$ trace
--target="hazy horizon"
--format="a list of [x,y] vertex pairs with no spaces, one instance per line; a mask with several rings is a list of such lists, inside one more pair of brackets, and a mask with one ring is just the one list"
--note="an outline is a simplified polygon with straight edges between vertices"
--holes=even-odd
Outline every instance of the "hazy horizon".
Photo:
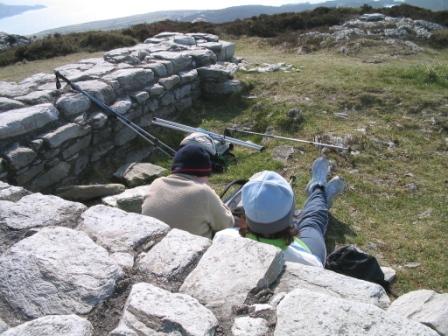
[[154,3],[147,3],[140,0],[127,0],[124,7],[123,1],[111,0],[99,0],[101,1],[81,0],[74,1],[68,0],[22,0],[18,1],[14,0],[0,0],[0,2],[9,5],[45,5],[46,8],[28,11],[24,13],[2,19],[0,19],[0,31],[17,34],[26,35],[31,35],[44,30],[88,22],[123,17],[151,12],[170,10],[197,10],[218,9],[242,5],[259,5],[280,6],[286,4],[307,3],[305,2],[316,3],[322,2],[324,0],[298,0],[294,1],[276,0],[249,0],[245,1],[237,0],[226,1],[225,3],[205,1],[194,1],[186,2],[175,0],[166,0],[162,2]]

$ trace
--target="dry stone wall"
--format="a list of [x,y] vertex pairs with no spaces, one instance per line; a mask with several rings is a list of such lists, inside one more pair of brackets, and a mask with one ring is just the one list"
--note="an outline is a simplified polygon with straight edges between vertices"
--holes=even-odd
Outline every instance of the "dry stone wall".
[[[100,165],[102,158],[113,156],[117,161],[128,161],[132,144],[136,141],[136,134],[95,106],[88,98],[65,87],[61,90],[56,90],[54,74],[38,73],[18,83],[0,81],[0,180],[22,186],[35,191],[48,191],[59,185],[76,183],[89,166]],[[215,35],[198,33],[191,34],[161,33],[133,47],[116,49],[105,53],[103,58],[85,59],[73,64],[64,65],[56,69],[83,89],[121,114],[143,127],[148,126],[153,116],[171,116],[191,107],[194,101],[200,97],[238,93],[242,89],[239,82],[232,79],[237,67],[230,67],[217,64],[233,60],[235,49],[234,43],[222,41]]]
[[365,335],[447,336],[448,306],[447,294],[438,294],[432,291],[422,290],[405,294],[391,304],[386,292],[379,285],[348,277],[320,268],[284,262],[280,248],[239,237],[229,237],[218,233],[212,241],[168,226],[157,219],[103,205],[98,205],[88,208],[82,204],[35,193],[3,183],[0,187],[4,191],[0,206],[0,238],[4,241],[0,250],[0,336],[52,335],[85,336],[189,335],[246,336],[284,336],[301,334],[325,336],[342,335],[352,336]]

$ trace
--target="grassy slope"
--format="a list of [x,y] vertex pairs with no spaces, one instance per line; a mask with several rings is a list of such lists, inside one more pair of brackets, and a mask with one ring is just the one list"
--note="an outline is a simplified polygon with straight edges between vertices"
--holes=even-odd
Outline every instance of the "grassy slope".
[[[336,203],[332,211],[334,219],[328,235],[328,245],[356,243],[379,258],[383,265],[391,265],[399,272],[396,290],[400,293],[423,287],[447,292],[448,288],[448,253],[445,248],[448,235],[448,198],[446,192],[448,181],[448,151],[447,134],[439,131],[433,124],[432,117],[448,113],[448,99],[446,91],[448,85],[447,52],[427,52],[418,56],[408,56],[396,59],[390,57],[382,64],[363,63],[362,57],[347,57],[335,54],[321,53],[301,56],[280,51],[261,44],[256,40],[243,39],[238,42],[237,54],[252,62],[286,62],[303,68],[301,72],[260,74],[239,74],[238,78],[252,85],[251,95],[256,95],[258,99],[223,103],[217,108],[212,102],[198,107],[194,117],[186,117],[185,121],[195,121],[204,127],[222,131],[227,124],[254,122],[261,130],[267,125],[279,125],[289,108],[298,107],[304,111],[305,121],[301,129],[291,133],[278,127],[277,132],[310,140],[316,135],[326,133],[342,136],[352,134],[357,138],[360,154],[355,156],[329,153],[329,157],[336,163],[335,173],[345,178],[349,185],[348,191]],[[267,154],[255,154],[241,150],[238,164],[231,167],[227,174],[214,177],[211,181],[218,190],[227,182],[235,178],[247,177],[260,169],[277,169],[288,175],[298,175],[296,189],[298,207],[302,205],[305,198],[303,191],[309,177],[309,166],[320,153],[315,147],[304,145],[295,146],[298,151],[287,166],[282,169],[281,164],[270,159],[269,153],[277,143],[268,144]],[[398,146],[389,149],[374,139],[397,142]],[[337,118],[333,113],[348,110],[348,120]],[[408,262],[417,262],[422,265],[414,269],[403,267]],[[417,190],[411,193],[406,186],[411,183],[417,184]],[[366,135],[356,129],[367,128]]]

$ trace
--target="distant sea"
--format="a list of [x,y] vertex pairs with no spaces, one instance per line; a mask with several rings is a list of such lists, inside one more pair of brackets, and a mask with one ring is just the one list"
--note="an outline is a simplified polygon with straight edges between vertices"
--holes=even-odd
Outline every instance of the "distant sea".
[[0,19],[0,30],[9,33],[24,35],[32,35],[44,30],[70,25],[94,21],[143,13],[152,11],[151,5],[146,4],[144,9],[142,5],[140,8],[131,8],[124,6],[119,12],[113,8],[112,11],[105,11],[104,4],[101,6],[94,1],[90,1],[91,5],[86,5],[80,1],[70,1],[63,4],[53,4],[45,8],[36,10],[28,11],[18,15]]

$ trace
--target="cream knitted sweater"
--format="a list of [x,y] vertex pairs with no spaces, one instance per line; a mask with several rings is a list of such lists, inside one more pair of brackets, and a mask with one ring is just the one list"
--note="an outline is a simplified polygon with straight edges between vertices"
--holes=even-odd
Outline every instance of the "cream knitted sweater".
[[218,196],[207,184],[201,183],[193,176],[182,174],[174,174],[156,179],[150,186],[142,207],[142,214],[157,218],[172,227],[184,230],[197,235],[212,238],[214,233],[229,227],[233,227],[234,219],[231,212],[223,203]]

